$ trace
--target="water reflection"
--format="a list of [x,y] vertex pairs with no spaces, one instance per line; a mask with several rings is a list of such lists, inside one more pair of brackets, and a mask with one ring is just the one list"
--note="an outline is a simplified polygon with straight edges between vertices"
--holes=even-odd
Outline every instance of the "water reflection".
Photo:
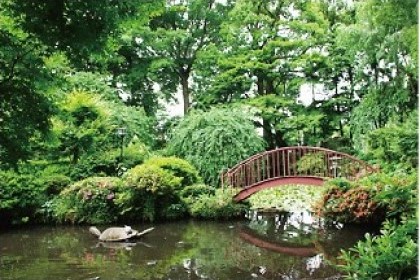
[[[9,231],[0,233],[0,279],[152,279],[333,279],[338,277],[337,271],[326,263],[325,258],[334,261],[339,249],[352,245],[364,232],[360,229],[345,228],[341,230],[328,228],[319,220],[310,220],[310,214],[299,215],[282,213],[266,215],[250,213],[252,220],[239,222],[208,222],[188,221],[155,225],[155,230],[135,243],[100,243],[88,232],[87,227],[42,227]],[[139,229],[149,227],[144,225],[132,225]],[[273,244],[282,251],[269,249]],[[296,254],[300,250],[306,250],[305,254]]]

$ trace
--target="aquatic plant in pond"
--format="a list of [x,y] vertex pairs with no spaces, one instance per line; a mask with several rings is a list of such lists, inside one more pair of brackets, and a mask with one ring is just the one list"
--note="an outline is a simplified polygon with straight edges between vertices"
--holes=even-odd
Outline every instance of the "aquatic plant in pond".
[[325,187],[315,186],[293,185],[286,185],[263,190],[251,196],[248,200],[251,209],[272,209],[289,212],[300,211],[312,211],[316,202],[321,199],[326,189]]

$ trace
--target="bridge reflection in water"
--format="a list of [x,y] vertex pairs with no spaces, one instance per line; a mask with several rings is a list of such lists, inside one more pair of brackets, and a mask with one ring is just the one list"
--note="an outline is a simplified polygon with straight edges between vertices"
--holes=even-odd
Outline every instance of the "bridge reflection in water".
[[248,225],[245,225],[240,228],[238,234],[243,241],[260,248],[286,255],[312,259],[315,257],[323,259],[335,259],[341,249],[350,247],[358,240],[363,237],[366,230],[359,227],[346,227],[346,231],[342,231],[343,225],[339,223],[326,224],[323,220],[308,212],[289,213],[291,212],[263,213],[255,211],[251,211],[246,215],[250,221]]

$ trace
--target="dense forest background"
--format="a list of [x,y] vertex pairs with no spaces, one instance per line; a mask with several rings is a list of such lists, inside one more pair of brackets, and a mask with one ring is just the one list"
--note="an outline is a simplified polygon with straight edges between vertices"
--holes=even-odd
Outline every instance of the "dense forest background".
[[[69,161],[74,164],[119,148],[119,140],[115,135],[115,127],[126,126],[128,133],[124,143],[134,143],[155,150],[165,147],[169,138],[168,132],[180,119],[168,117],[163,105],[181,95],[185,115],[196,109],[207,111],[213,107],[222,106],[246,108],[253,117],[254,125],[262,131],[266,149],[294,145],[317,145],[353,153],[363,153],[372,159],[391,160],[395,157],[411,164],[416,161],[418,83],[417,24],[417,1],[378,0],[356,1],[301,0],[271,1],[240,0],[234,1],[201,0],[177,1],[122,0],[94,1],[71,0],[40,1],[3,0],[0,5],[0,163],[3,168],[16,168],[19,162],[30,160]],[[302,86],[310,89],[311,98],[304,105],[300,96]]]

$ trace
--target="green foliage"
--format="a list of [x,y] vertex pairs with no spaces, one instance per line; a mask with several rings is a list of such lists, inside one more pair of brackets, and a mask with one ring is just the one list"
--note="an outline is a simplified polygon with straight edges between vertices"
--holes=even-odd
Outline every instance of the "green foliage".
[[77,182],[66,188],[54,199],[47,206],[46,212],[52,212],[53,217],[56,221],[63,222],[97,224],[102,224],[115,222],[118,218],[119,212],[119,208],[116,201],[123,191],[122,187],[123,185],[121,179],[113,177],[91,177]]
[[182,216],[186,213],[186,209],[180,199],[176,194],[176,190],[181,188],[182,178],[174,176],[172,172],[166,170],[152,164],[141,164],[129,170],[125,173],[123,178],[127,187],[127,191],[118,202],[120,206],[123,219],[138,220],[144,220],[153,221],[157,219],[168,218],[174,218]]
[[391,175],[382,173],[374,174],[366,178],[361,180],[362,184],[372,187],[378,190],[373,198],[380,206],[386,209],[386,214],[387,218],[393,218],[400,220],[401,218],[415,214],[418,204],[418,180],[417,173],[415,172],[408,174],[404,172],[398,172]]
[[64,155],[70,155],[72,163],[77,163],[81,156],[86,153],[92,153],[98,147],[105,143],[109,128],[107,125],[109,114],[109,110],[106,104],[97,96],[88,92],[72,92],[64,99],[61,105],[61,114],[53,120],[53,128],[57,143],[57,149]]
[[181,187],[182,178],[174,176],[171,172],[152,164],[143,164],[135,167],[127,171],[127,172],[124,176],[124,180],[126,181],[127,185],[136,189],[142,190],[159,195],[169,194]]
[[[120,162],[119,151],[121,144],[125,150],[122,163],[127,169],[143,162],[148,152],[147,144],[153,145],[152,132],[152,120],[144,115],[142,111],[135,108],[128,108],[121,104],[105,100],[95,93],[87,92],[71,92],[62,102],[60,114],[53,119],[53,131],[50,144],[53,157],[61,156],[70,156],[71,161],[75,166],[72,177],[78,179],[98,175],[109,175],[114,176]],[[123,144],[115,133],[116,127],[124,126],[127,130]]]
[[313,153],[308,153],[303,156],[299,161],[297,164],[299,172],[304,173],[312,174],[314,175],[321,176],[326,168],[325,167],[326,163],[323,155],[324,154],[315,152]]
[[71,179],[67,176],[60,174],[56,174],[54,175],[46,176],[39,179],[42,183],[45,189],[46,194],[51,196],[54,195],[58,195],[64,188],[68,187],[71,183]]
[[195,199],[200,196],[203,195],[214,195],[215,193],[215,188],[208,186],[204,184],[195,184],[193,185],[187,186],[183,188],[180,192],[180,196],[184,199]]
[[354,185],[354,183],[344,178],[340,178],[339,177],[328,180],[326,183],[326,186],[332,188],[337,187],[341,190],[346,191],[353,187]]
[[3,7],[5,3],[0,3],[0,90],[1,94],[0,103],[0,164],[7,166],[16,166],[19,160],[24,159],[28,159],[33,153],[31,146],[35,140],[40,141],[47,131],[50,125],[49,118],[53,111],[52,109],[53,105],[45,93],[45,88],[43,83],[48,81],[50,77],[46,70],[42,57],[45,49],[33,36],[23,30],[19,24],[19,20],[11,17]]
[[88,72],[76,72],[66,76],[66,82],[61,89],[64,92],[74,92],[72,91],[81,92],[88,92],[93,93],[99,96],[105,100],[117,102],[119,101],[117,90],[111,86],[111,81],[104,75],[98,73]]
[[[132,106],[127,106],[123,104],[119,103],[110,103],[111,111],[110,122],[110,126],[114,129],[118,127],[126,127],[126,134],[124,138],[125,143],[135,143],[140,142],[149,147],[154,147],[156,139],[154,139],[154,127],[156,120],[149,116],[147,116],[144,110],[138,107]],[[115,143],[119,143],[119,139],[113,139]]]
[[45,192],[45,186],[39,183],[33,175],[24,174],[20,174],[10,171],[0,171],[0,223],[4,225],[17,224],[25,223],[29,221],[33,222],[40,218],[37,214],[37,210],[40,209],[41,205],[47,200],[47,196]]
[[136,10],[137,2],[130,0],[123,0],[113,3],[98,1],[62,0],[50,2],[31,2],[14,0],[10,0],[5,3],[4,7],[17,18],[21,19],[22,25],[28,32],[34,34],[45,44],[49,46],[49,52],[60,50],[65,51],[74,64],[81,68],[91,68],[93,63],[92,58],[93,54],[103,52],[105,43],[110,33],[114,32],[117,27],[118,23]]
[[144,162],[145,158],[147,158],[149,154],[149,148],[139,142],[131,142],[124,148],[123,159],[120,159],[120,149],[111,149],[107,151],[99,152],[81,158],[77,163],[73,165],[70,171],[70,177],[74,180],[81,180],[79,179],[95,176],[115,176],[119,175],[127,169],[131,168]]
[[195,201],[190,205],[190,212],[191,216],[196,218],[211,219],[227,219],[231,218],[240,217],[244,214],[246,207],[242,204],[240,204],[233,202],[232,198],[236,191],[231,189],[216,189],[215,194],[203,194],[199,195]]
[[215,186],[219,184],[219,175],[222,170],[226,168],[231,167],[240,161],[263,150],[264,144],[262,140],[257,134],[251,120],[250,116],[242,111],[223,108],[214,108],[207,112],[197,111],[193,111],[182,120],[174,129],[171,136],[168,147],[169,153],[184,158],[195,166],[206,183]]
[[[117,47],[120,62],[118,66],[122,75],[118,76],[126,85],[131,95],[128,101],[131,105],[143,106],[148,116],[155,115],[158,105],[158,94],[165,99],[171,98],[178,87],[182,85],[183,100],[182,101],[185,114],[191,105],[192,86],[189,84],[191,79],[195,79],[194,71],[197,58],[200,51],[212,42],[219,41],[218,30],[224,15],[225,5],[207,0],[192,0],[175,2],[153,1],[157,3],[142,3],[139,14],[124,26],[124,32],[121,41]],[[153,90],[154,84],[159,84],[160,89],[157,95]],[[152,5],[156,6],[150,9]]]
[[185,160],[179,158],[173,157],[153,157],[146,161],[146,164],[153,165],[157,166],[163,169],[171,172],[174,176],[182,178],[181,186],[189,186],[198,183],[201,179],[198,174],[197,170],[189,163]]
[[351,249],[350,252],[342,252],[341,258],[345,264],[338,266],[345,274],[345,279],[391,279],[395,280],[410,279],[414,279],[417,277],[418,269],[417,259],[418,255],[418,240],[417,236],[418,222],[416,218],[413,217],[404,221],[400,226],[392,222],[386,222],[381,231],[381,235],[377,236],[366,235],[365,240],[358,242],[356,246]]
[[396,163],[404,164],[410,167],[418,167],[418,113],[416,111],[411,113],[408,119],[404,123],[400,124],[392,123],[385,127],[374,130],[367,135],[368,148],[369,154],[372,158],[381,160],[387,163],[392,167]]

